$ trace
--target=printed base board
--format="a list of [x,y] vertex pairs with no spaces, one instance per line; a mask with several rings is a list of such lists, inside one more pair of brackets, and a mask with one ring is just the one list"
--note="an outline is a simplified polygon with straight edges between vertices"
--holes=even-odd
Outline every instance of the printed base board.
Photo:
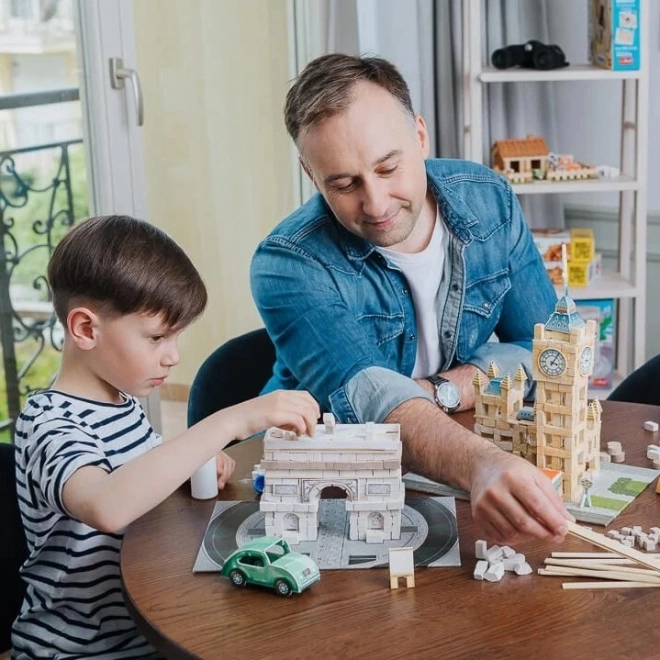
[[[401,538],[380,543],[348,540],[348,514],[345,507],[345,501],[340,499],[324,499],[319,501],[319,531],[317,540],[292,544],[292,549],[310,556],[321,569],[388,567],[390,547],[413,547],[415,566],[441,567],[446,566],[460,566],[460,558],[455,503],[452,497],[417,497],[411,496],[406,498],[406,502],[402,515]],[[215,506],[193,568],[193,572],[219,571],[226,558],[235,550],[249,540],[264,535],[264,515],[259,509],[259,503],[254,501],[218,501]]]
[[[646,468],[614,463],[601,463],[601,469],[596,473],[592,473],[593,484],[589,491],[591,506],[581,506],[577,503],[566,503],[567,510],[579,521],[606,526],[659,475],[660,471]],[[408,473],[402,477],[406,487],[413,490],[439,495],[452,496],[458,499],[469,500],[469,492],[455,489],[432,481],[413,473]]]

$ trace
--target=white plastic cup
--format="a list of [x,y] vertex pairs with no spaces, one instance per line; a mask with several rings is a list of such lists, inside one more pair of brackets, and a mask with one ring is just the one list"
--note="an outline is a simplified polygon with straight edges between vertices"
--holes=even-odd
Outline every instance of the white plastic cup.
[[191,494],[193,498],[204,500],[214,498],[218,496],[217,458],[214,456],[205,463],[192,474],[191,481]]

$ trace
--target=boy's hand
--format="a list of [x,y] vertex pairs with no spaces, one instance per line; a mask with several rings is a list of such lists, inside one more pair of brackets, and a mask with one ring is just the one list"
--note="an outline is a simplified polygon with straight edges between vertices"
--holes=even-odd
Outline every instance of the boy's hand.
[[237,428],[242,429],[238,436],[242,439],[264,430],[272,426],[293,430],[299,435],[305,434],[312,435],[320,415],[320,408],[312,396],[307,391],[289,391],[280,390],[249,400],[226,410],[232,410],[239,418]]
[[235,460],[230,456],[224,452],[220,452],[217,456],[217,473],[218,489],[222,490],[228,482],[235,468]]

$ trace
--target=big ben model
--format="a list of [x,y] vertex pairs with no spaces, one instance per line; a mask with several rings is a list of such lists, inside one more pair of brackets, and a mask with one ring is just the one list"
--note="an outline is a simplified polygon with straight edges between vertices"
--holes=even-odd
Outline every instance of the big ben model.
[[[576,503],[581,501],[588,478],[586,472],[600,470],[600,443],[601,407],[598,400],[588,400],[588,380],[593,370],[596,326],[595,320],[583,321],[564,281],[564,292],[546,323],[535,324],[534,332],[532,366],[536,386],[536,402],[532,407],[523,401],[525,373],[520,366],[514,379],[509,375],[500,376],[496,365],[491,365],[487,377],[477,369],[473,382],[475,389],[475,432],[491,440],[499,447],[522,457],[543,469],[562,472],[562,496],[565,501]],[[567,272],[566,253],[563,247],[564,272]]]
[[536,465],[541,468],[548,468],[563,471],[564,499],[573,502],[579,501],[583,492],[583,482],[586,470],[599,470],[600,406],[598,402],[588,400],[588,379],[593,370],[596,324],[594,320],[584,321],[578,313],[575,303],[566,291],[557,303],[554,311],[546,323],[536,325],[533,343],[533,375],[537,383],[535,412],[536,432]]

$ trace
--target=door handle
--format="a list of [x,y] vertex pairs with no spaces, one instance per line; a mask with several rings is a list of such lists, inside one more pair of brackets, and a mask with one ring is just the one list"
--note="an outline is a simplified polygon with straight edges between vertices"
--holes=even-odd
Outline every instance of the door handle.
[[112,89],[124,89],[125,85],[125,78],[131,82],[134,98],[136,113],[137,125],[142,126],[144,122],[144,110],[142,89],[137,71],[124,67],[122,58],[109,58],[110,72],[110,80]]

